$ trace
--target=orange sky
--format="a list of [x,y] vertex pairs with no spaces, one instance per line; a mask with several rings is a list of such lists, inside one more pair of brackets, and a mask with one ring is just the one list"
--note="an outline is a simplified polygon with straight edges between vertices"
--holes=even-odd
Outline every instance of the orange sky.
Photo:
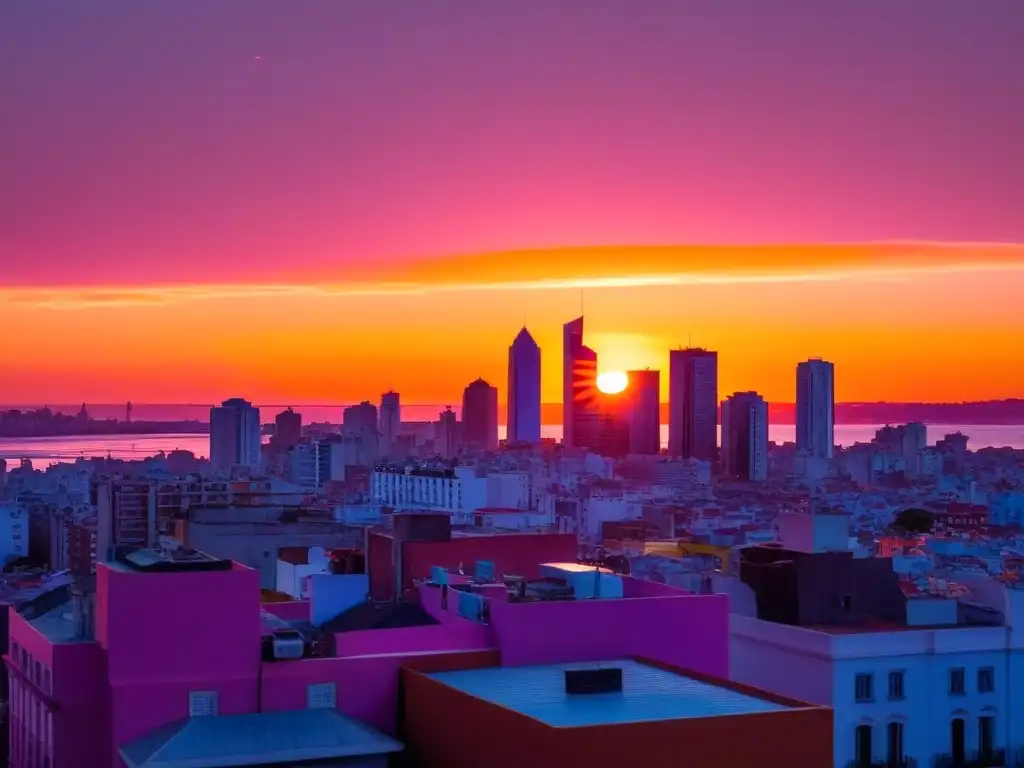
[[0,289],[0,402],[210,402],[239,394],[263,402],[333,403],[376,398],[387,388],[399,389],[407,403],[454,402],[465,384],[481,375],[504,393],[508,344],[525,320],[542,348],[545,401],[560,400],[560,324],[579,313],[583,285],[588,344],[598,351],[601,370],[649,366],[667,371],[668,349],[689,342],[720,351],[720,390],[756,389],[772,402],[793,401],[795,362],[815,355],[836,362],[838,400],[946,401],[1024,396],[1024,248],[1017,246],[908,244],[887,245],[569,249],[412,261],[337,275],[293,271],[270,283]]

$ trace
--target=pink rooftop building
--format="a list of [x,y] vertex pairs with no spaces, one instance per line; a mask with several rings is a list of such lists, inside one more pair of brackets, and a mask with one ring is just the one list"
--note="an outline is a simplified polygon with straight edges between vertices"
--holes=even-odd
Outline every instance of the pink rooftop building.
[[[571,562],[540,564],[537,579],[503,578],[491,562],[467,563],[468,576],[441,566],[415,584],[415,595],[368,603],[369,577],[363,574],[313,576],[309,600],[261,605],[257,571],[193,551],[159,552],[141,549],[118,553],[112,562],[98,565],[95,577],[42,595],[11,616],[7,662],[10,679],[10,764],[19,767],[207,768],[236,766],[337,765],[382,766],[400,750],[398,679],[403,667],[430,673],[478,667],[519,667],[642,657],[717,679],[728,678],[728,607],[725,595],[698,595]],[[325,612],[318,600],[331,607],[332,619],[309,621]]]

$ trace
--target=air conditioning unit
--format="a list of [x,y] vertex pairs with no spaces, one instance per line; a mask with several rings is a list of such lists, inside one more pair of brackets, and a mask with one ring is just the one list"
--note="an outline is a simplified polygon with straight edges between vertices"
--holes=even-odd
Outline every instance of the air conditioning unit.
[[300,659],[304,656],[305,643],[300,633],[294,630],[284,630],[275,632],[272,637],[272,646],[274,659],[282,660],[295,659]]

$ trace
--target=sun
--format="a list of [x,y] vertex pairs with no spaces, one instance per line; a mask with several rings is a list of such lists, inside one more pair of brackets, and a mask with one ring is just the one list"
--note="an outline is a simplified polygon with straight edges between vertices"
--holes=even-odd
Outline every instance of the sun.
[[605,394],[617,394],[622,392],[628,387],[628,377],[626,373],[619,371],[610,371],[598,375],[596,383],[599,391]]

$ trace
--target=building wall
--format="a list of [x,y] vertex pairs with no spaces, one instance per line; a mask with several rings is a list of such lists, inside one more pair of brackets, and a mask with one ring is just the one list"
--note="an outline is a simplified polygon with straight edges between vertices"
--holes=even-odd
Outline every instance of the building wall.
[[48,757],[55,768],[72,768],[79,765],[110,765],[108,746],[102,738],[107,722],[105,703],[97,694],[106,675],[105,658],[97,645],[89,643],[53,644],[33,626],[12,611],[9,633],[11,647],[6,659],[10,683],[9,733],[12,765],[30,765],[30,750],[35,749],[38,760]]
[[[417,542],[406,542],[403,547],[404,557],[404,590],[412,589],[414,579],[427,579],[434,565],[454,570],[461,565],[469,573],[477,560],[488,560],[494,563],[497,576],[505,574],[537,578],[539,563],[575,561],[578,553],[576,538],[573,534],[509,534],[509,535],[455,537],[449,541]],[[368,538],[370,589],[373,599],[386,599],[390,597],[394,577],[391,556],[391,537],[371,532]]]
[[261,588],[275,589],[277,574],[277,551],[283,547],[300,547],[307,548],[317,546],[327,549],[361,546],[363,534],[361,529],[347,529],[333,523],[302,522],[298,523],[203,523],[192,521],[187,528],[187,545],[220,558],[230,559],[259,571]]
[[[871,633],[833,634],[732,616],[730,678],[752,686],[834,708],[835,727],[834,764],[847,765],[855,756],[855,730],[858,725],[873,726],[873,758],[883,761],[887,750],[887,725],[891,722],[904,723],[904,754],[927,766],[933,757],[951,752],[950,724],[954,718],[964,718],[967,753],[978,749],[978,717],[995,717],[995,747],[1017,747],[1023,723],[1018,701],[1024,658],[1019,650],[1007,649],[1007,627],[965,627]],[[873,699],[858,703],[855,695],[856,675],[872,674]],[[977,687],[977,670],[989,666],[994,671],[995,691],[980,694]],[[889,699],[888,675],[895,671],[904,672],[902,700]],[[965,669],[965,694],[950,695],[949,676],[952,668]]]
[[[522,768],[563,768],[567,765],[585,765],[589,768],[617,768],[638,764],[654,766],[685,765],[689,768],[722,768],[726,766],[770,766],[774,768],[832,768],[831,712],[827,709],[807,708],[762,714],[612,725],[590,728],[552,728],[518,713],[462,693],[428,677],[403,669],[403,738],[408,756],[418,764],[462,768]],[[472,722],[472,732],[468,734],[463,724]]]
[[25,510],[19,505],[15,503],[0,504],[0,566],[10,558],[27,556],[29,549],[29,533],[28,516]]
[[442,624],[399,628],[343,632],[334,634],[335,656],[348,657],[381,654],[420,652],[483,650],[494,648],[495,644],[489,626],[463,619]]
[[728,598],[722,595],[683,595],[676,597],[628,598],[601,600],[510,603],[490,600],[490,620],[498,639],[503,665],[509,666],[598,660],[636,655],[647,657],[682,668],[724,678],[728,676]]
[[236,566],[231,571],[144,573],[101,565],[97,567],[96,639],[107,655],[112,724],[112,754],[116,754],[119,747],[189,714],[189,693],[196,691],[217,691],[219,714],[257,712],[262,626],[260,615],[258,574],[252,569]]
[[470,652],[377,653],[368,656],[324,659],[309,659],[298,662],[267,662],[262,667],[262,711],[283,711],[307,708],[308,685],[336,683],[338,709],[346,715],[368,724],[392,736],[399,732],[399,676],[401,668],[408,667],[436,671],[494,666],[498,660],[496,651]]

